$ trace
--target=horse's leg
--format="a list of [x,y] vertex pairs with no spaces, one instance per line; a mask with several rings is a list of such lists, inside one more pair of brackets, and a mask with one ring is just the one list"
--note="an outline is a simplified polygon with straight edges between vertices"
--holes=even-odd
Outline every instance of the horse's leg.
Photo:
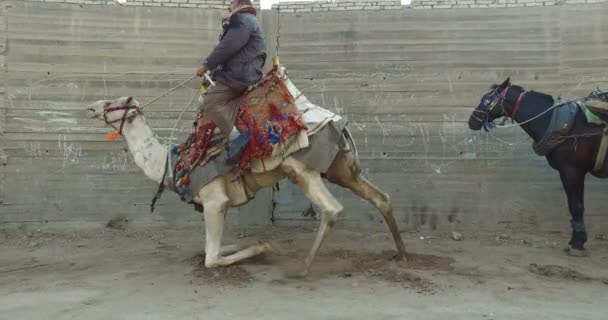
[[396,257],[398,260],[407,259],[406,249],[394,217],[392,211],[393,211],[389,196],[362,176],[358,167],[352,158],[348,157],[346,153],[340,152],[328,170],[326,177],[329,181],[333,183],[349,189],[362,198],[365,199],[378,209],[384,218],[391,233],[397,249],[397,253]]
[[305,261],[304,270],[297,274],[292,274],[292,276],[306,276],[313,261],[327,233],[333,226],[337,220],[339,213],[343,210],[343,206],[336,200],[323,183],[319,172],[312,170],[302,163],[290,157],[283,161],[281,168],[288,178],[301,189],[304,194],[315,204],[321,209],[321,223],[312,247]]
[[567,196],[569,210],[571,215],[571,224],[572,232],[571,239],[569,242],[570,248],[567,249],[567,252],[572,255],[579,256],[584,255],[584,245],[587,240],[587,234],[584,222],[584,185],[586,172],[577,168],[566,167],[560,171],[560,175],[563,186]]
[[224,179],[220,176],[201,189],[199,196],[204,207],[204,215],[206,232],[205,255],[205,266],[211,268],[221,266],[227,266],[239,261],[258,255],[267,251],[272,251],[272,247],[266,243],[254,245],[238,251],[233,254],[225,256],[220,255],[225,219],[225,215],[229,205],[229,199],[226,193],[226,188]]

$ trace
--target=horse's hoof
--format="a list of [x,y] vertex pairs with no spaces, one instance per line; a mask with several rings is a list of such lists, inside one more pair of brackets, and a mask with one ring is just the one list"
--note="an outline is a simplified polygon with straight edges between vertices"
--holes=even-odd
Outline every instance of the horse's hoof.
[[564,248],[565,253],[569,255],[569,256],[578,257],[587,257],[588,255],[586,251],[586,250],[575,249],[570,247],[566,247],[568,248]]

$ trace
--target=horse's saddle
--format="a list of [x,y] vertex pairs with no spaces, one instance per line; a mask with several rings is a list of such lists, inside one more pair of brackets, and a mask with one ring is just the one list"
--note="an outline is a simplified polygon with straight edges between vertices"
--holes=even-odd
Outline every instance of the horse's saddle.
[[589,119],[591,117],[587,117],[589,121],[596,124],[608,123],[608,101],[604,101],[597,99],[593,98],[589,98],[582,102],[584,105],[590,112],[601,120],[600,123],[597,123],[597,120],[593,119]]
[[548,127],[543,137],[537,142],[533,142],[533,149],[537,155],[542,156],[546,155],[554,148],[563,142],[566,136],[572,131],[577,114],[579,110],[579,105],[575,102],[565,102],[555,107],[551,114],[551,119]]
[[538,155],[543,156],[547,154],[554,148],[563,142],[572,131],[577,114],[580,110],[586,118],[588,123],[597,125],[604,126],[601,143],[597,155],[593,173],[598,176],[608,176],[608,166],[605,166],[606,155],[608,151],[608,92],[603,92],[597,91],[592,93],[586,98],[575,101],[566,102],[555,107],[548,129],[543,137],[540,141],[533,143],[533,149]]
[[589,96],[579,101],[579,105],[584,113],[588,123],[598,125],[606,125],[608,122],[608,91],[604,92],[600,91],[591,92]]
[[548,131],[557,134],[562,135],[566,135],[570,133],[574,124],[575,119],[577,114],[579,110],[577,103],[567,102],[557,107],[552,114],[552,117]]

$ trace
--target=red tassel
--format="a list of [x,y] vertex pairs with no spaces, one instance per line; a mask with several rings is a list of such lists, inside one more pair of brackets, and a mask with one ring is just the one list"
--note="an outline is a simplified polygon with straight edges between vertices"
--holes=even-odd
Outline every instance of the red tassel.
[[112,131],[107,133],[106,136],[106,140],[111,142],[116,141],[120,134],[118,130],[114,131]]

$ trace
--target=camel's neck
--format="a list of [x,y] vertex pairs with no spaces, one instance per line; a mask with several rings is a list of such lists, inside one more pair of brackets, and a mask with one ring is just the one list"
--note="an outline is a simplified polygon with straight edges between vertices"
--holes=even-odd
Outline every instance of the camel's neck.
[[125,123],[123,130],[124,139],[127,141],[128,147],[134,158],[135,163],[142,169],[147,177],[158,183],[162,182],[168,151],[159,142],[155,137],[150,127],[145,122],[142,116],[138,116],[130,123]]

